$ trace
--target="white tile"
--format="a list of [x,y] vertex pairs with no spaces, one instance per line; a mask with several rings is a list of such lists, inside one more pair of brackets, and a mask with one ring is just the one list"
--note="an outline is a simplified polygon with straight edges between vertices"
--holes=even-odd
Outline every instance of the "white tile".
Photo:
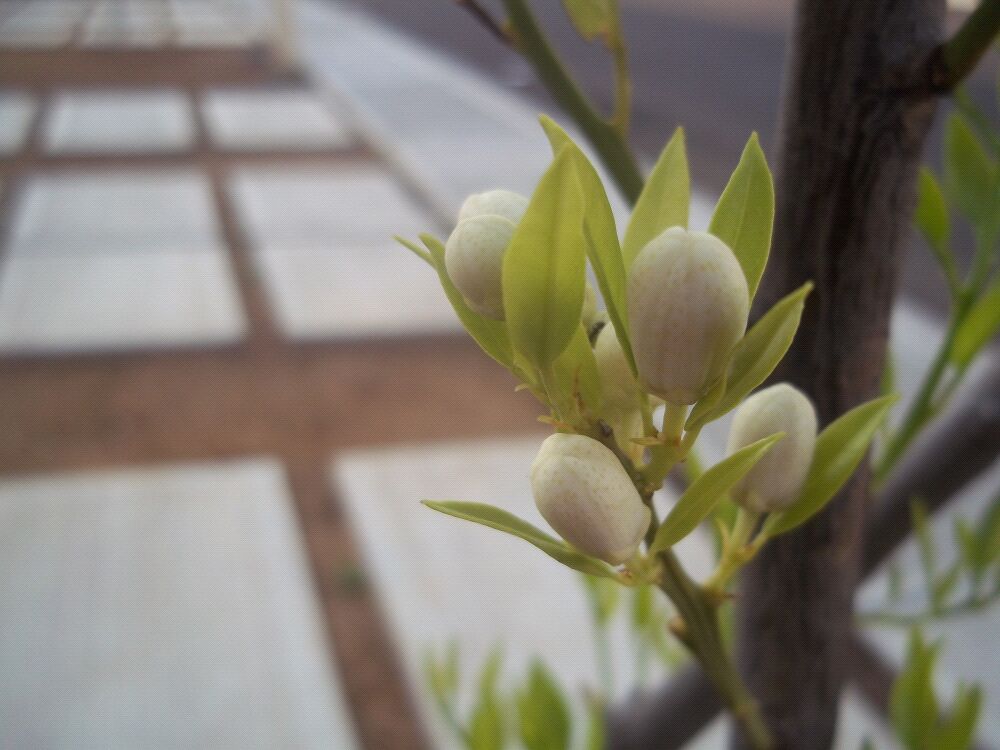
[[54,100],[44,127],[44,145],[49,152],[109,152],[177,151],[190,148],[194,145],[195,133],[190,101],[182,91],[150,91],[146,92],[76,92],[59,94]]
[[248,169],[236,171],[231,182],[231,193],[242,221],[255,246],[273,249],[306,244],[324,247],[383,245],[389,243],[394,233],[409,236],[434,229],[430,219],[423,214],[390,175],[381,170],[370,168],[344,168],[331,170],[305,169],[296,170]]
[[0,122],[4,123],[0,130],[0,154],[12,154],[22,148],[25,142],[29,129],[37,108],[34,98],[26,94],[12,91],[0,92]]
[[208,251],[220,246],[220,233],[208,179],[196,170],[170,170],[144,173],[119,171],[56,174],[33,177],[16,201],[9,250],[14,254],[75,254],[95,252],[144,253],[164,249],[170,251]]
[[297,522],[281,466],[272,459],[249,459],[231,462],[41,476],[0,481],[0,674],[0,746],[50,749],[219,748],[223,750],[279,748],[352,748],[357,747],[332,663]]
[[0,269],[0,349],[9,352],[60,352],[222,343],[237,340],[246,328],[234,277],[226,257],[221,253],[163,252],[140,256],[121,254],[66,256],[9,257]]
[[[447,517],[420,505],[421,498],[459,498],[497,505],[545,529],[531,497],[527,473],[542,438],[513,441],[478,441],[413,448],[392,448],[341,454],[332,470],[335,490],[345,507],[392,634],[399,646],[405,672],[424,718],[437,740],[435,747],[453,747],[428,693],[422,666],[428,647],[441,648],[453,635],[460,643],[466,688],[492,647],[503,644],[507,677],[521,676],[533,657],[540,655],[576,697],[586,685],[598,685],[589,613],[579,577],[527,543],[493,530]],[[634,684],[634,654],[623,622],[616,622],[612,637],[616,684],[619,692]],[[705,575],[709,566],[710,542],[696,533],[682,544],[681,556],[697,575]]]
[[317,96],[305,91],[213,91],[205,96],[203,110],[211,136],[216,143],[223,147],[233,149],[286,149],[341,148],[350,144],[351,138],[346,128]]
[[360,337],[459,331],[460,325],[433,270],[398,244],[386,243],[378,246],[339,246],[323,248],[264,250],[257,253],[257,262],[267,291],[269,303],[283,331],[293,338]]

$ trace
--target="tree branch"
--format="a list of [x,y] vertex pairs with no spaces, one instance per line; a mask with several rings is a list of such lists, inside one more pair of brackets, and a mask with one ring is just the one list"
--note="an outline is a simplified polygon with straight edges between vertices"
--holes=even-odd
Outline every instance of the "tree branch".
[[[909,500],[918,493],[930,513],[940,510],[967,484],[993,463],[1000,449],[995,438],[1000,432],[1000,355],[992,352],[987,361],[987,368],[964,387],[947,412],[921,435],[890,477],[882,491],[867,524],[860,573],[861,578],[866,578],[913,532]],[[664,685],[645,696],[635,697],[609,714],[608,750],[641,750],[652,747],[668,750],[680,747],[696,734],[722,710],[722,704],[707,678],[697,665],[690,665]],[[875,706],[887,706],[887,698],[879,701],[872,682],[871,659],[858,661],[853,677]],[[887,697],[892,674],[880,678],[883,692]]]
[[970,74],[1000,31],[1000,0],[982,0],[977,8],[966,19],[954,35],[948,40],[931,51],[918,72],[914,87],[919,93],[934,94],[949,93]]
[[543,33],[525,0],[503,0],[516,47],[533,66],[542,83],[559,104],[573,119],[583,131],[599,155],[602,162],[628,201],[634,205],[641,191],[644,181],[634,157],[623,134],[597,112],[564,67]]

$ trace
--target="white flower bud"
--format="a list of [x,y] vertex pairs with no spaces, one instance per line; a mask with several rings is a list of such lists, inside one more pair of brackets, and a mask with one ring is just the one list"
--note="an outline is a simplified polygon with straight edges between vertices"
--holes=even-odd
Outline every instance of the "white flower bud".
[[504,320],[502,285],[503,255],[527,206],[528,200],[515,192],[496,190],[469,196],[460,210],[458,223],[446,242],[445,264],[448,275],[469,306],[481,315],[498,320]]
[[732,489],[732,498],[742,506],[758,512],[771,512],[785,509],[796,501],[811,464],[817,435],[817,417],[811,401],[801,392],[789,384],[781,383],[760,391],[745,400],[735,413],[729,435],[728,454],[778,432],[786,433],[768,452]]
[[589,332],[597,318],[598,313],[596,292],[590,284],[586,282],[583,304],[581,314],[581,321],[585,331]]
[[528,206],[528,199],[520,194],[506,190],[494,190],[471,195],[464,201],[457,218],[459,222],[476,216],[491,215],[501,216],[518,225]]
[[544,441],[531,469],[531,484],[536,504],[543,517],[565,540],[582,552],[614,564],[625,562],[634,555],[650,523],[650,513],[628,475],[612,451],[594,439],[581,435],[553,434]]
[[628,284],[628,303],[630,334],[641,382],[648,390],[674,405],[693,404],[706,393],[727,367],[733,348],[745,332],[749,306],[747,282],[738,261],[728,246],[712,234],[671,227],[646,245],[631,266]]
[[638,408],[641,391],[640,386],[633,374],[618,339],[613,325],[608,323],[601,330],[594,344],[594,353],[601,381],[604,398],[609,405],[617,409],[632,410]]

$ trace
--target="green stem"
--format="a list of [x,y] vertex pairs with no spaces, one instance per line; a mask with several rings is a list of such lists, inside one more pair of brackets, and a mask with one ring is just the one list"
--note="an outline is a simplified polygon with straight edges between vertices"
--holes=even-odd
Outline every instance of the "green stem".
[[945,90],[953,88],[972,71],[982,56],[993,42],[1000,30],[1000,0],[982,0],[977,8],[968,17],[953,36],[940,48],[940,64],[942,71],[935,83]]
[[752,558],[756,551],[750,544],[755,530],[761,517],[761,513],[746,510],[741,507],[738,511],[731,534],[715,571],[704,585],[704,589],[720,601],[724,601],[726,585],[739,568],[746,564]]
[[660,586],[673,603],[682,619],[681,639],[698,660],[736,718],[742,725],[752,745],[759,750],[773,747],[771,736],[760,715],[758,707],[726,651],[719,623],[717,606],[685,571],[672,551],[668,550],[660,554],[664,566]]
[[547,40],[525,0],[503,0],[517,48],[532,65],[541,81],[559,104],[581,128],[599,155],[603,163],[628,201],[634,205],[642,189],[644,181],[634,157],[622,133],[613,123],[606,120],[596,111],[567,71]]

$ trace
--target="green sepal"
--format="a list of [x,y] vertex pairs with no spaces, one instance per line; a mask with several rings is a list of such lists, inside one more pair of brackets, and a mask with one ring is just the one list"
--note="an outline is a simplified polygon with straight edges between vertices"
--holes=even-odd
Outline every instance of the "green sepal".
[[772,537],[794,529],[820,511],[848,480],[864,457],[877,430],[898,397],[894,394],[867,402],[845,413],[821,432],[817,439],[812,463],[798,500],[787,509],[769,516],[762,530],[762,536]]
[[668,228],[674,226],[687,227],[690,203],[690,179],[686,154],[683,128],[677,128],[662,152],[648,179],[637,201],[623,239],[622,251],[626,272],[645,246]]
[[551,536],[529,523],[497,507],[480,503],[457,501],[438,501],[424,500],[423,504],[430,508],[451,516],[483,525],[507,533],[525,540],[556,560],[577,571],[594,576],[619,579],[617,572],[607,563],[584,554],[572,548],[564,542]]
[[784,433],[775,433],[740,449],[703,473],[682,495],[658,529],[650,551],[651,555],[666,550],[688,535],[709,515],[728,491],[756,465],[776,442],[784,437]]
[[762,383],[773,372],[791,345],[799,325],[806,298],[813,287],[812,282],[807,282],[774,305],[746,334],[734,348],[725,382],[725,391],[720,398],[711,392],[696,404],[688,418],[686,425],[687,430],[695,429],[719,418],[733,409],[754,389]]
[[708,231],[725,242],[733,251],[746,277],[750,298],[752,302],[767,263],[771,242],[775,205],[773,180],[757,135],[753,133],[747,143],[740,160],[717,204]]
[[568,345],[579,324],[584,297],[586,260],[583,227],[585,203],[573,156],[567,148],[559,153],[541,178],[504,254],[502,278],[504,309],[509,337],[513,347],[538,369],[547,369]]

